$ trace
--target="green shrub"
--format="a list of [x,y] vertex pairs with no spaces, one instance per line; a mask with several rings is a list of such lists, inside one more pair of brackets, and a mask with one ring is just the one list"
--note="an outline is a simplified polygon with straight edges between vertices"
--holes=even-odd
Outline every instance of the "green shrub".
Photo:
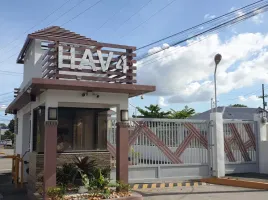
[[122,192],[127,192],[131,190],[131,188],[129,184],[126,184],[121,181],[118,181],[117,184],[116,190]]
[[65,189],[62,187],[51,187],[49,188],[48,188],[46,192],[47,196],[53,200],[55,200],[62,199],[64,194],[65,194]]
[[57,167],[56,173],[57,185],[60,185],[65,186],[71,183],[73,183],[76,177],[77,173],[77,169],[75,165],[76,164],[68,163],[70,164],[65,163],[62,167]]
[[77,157],[76,155],[74,162],[74,163],[79,170],[80,171],[84,174],[89,175],[87,176],[92,177],[93,175],[94,170],[96,169],[97,165],[95,160],[90,161],[88,156],[84,157],[85,158]]

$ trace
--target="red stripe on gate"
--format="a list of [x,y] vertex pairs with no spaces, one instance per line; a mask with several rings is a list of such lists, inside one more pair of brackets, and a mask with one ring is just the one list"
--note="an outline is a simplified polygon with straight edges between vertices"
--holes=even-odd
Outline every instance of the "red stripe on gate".
[[225,152],[227,157],[230,162],[235,162],[235,158],[232,152],[227,139],[225,137],[224,139],[224,146]]
[[251,161],[251,160],[247,152],[247,149],[246,149],[244,144],[238,131],[234,124],[229,123],[228,125],[231,129],[231,130],[234,135],[239,148],[242,155],[245,161]]
[[115,159],[116,156],[116,150],[114,146],[108,141],[107,142],[107,149]]
[[173,164],[177,164],[182,163],[182,161],[174,155],[174,154],[156,135],[145,125],[143,126],[144,132],[144,133],[151,141],[152,142],[164,153]]
[[176,156],[178,157],[182,156],[181,155],[185,150],[191,141],[194,137],[194,134],[193,133],[189,131],[190,132],[187,136],[179,146],[176,150],[175,153]]
[[249,147],[253,146],[252,142],[253,141],[249,140],[244,144],[246,149],[251,148]]
[[227,139],[229,145],[230,145],[235,142],[235,136],[233,134],[231,137]]
[[129,146],[129,147],[134,144],[138,136],[142,133],[141,128],[142,130],[142,123],[134,122],[134,123],[136,126],[134,130],[132,135],[130,137],[128,142]]
[[243,124],[246,131],[248,135],[248,137],[249,137],[255,151],[256,151],[256,141],[255,136],[251,127],[250,124]]
[[190,123],[184,123],[185,127],[191,132],[194,134],[194,135],[201,143],[207,150],[208,148],[208,142],[206,138]]

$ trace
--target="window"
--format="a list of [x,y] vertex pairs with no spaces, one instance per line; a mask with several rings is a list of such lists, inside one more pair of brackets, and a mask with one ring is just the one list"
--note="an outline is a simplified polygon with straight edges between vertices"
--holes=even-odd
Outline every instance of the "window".
[[57,143],[57,147],[58,151],[63,152],[85,150],[93,150],[100,149],[105,150],[107,141],[106,142],[107,134],[107,110],[99,109],[90,109],[68,108],[59,108],[58,133]]
[[[107,150],[107,113],[108,109],[93,109],[71,108],[60,107],[58,110],[57,151],[60,152],[83,151],[88,150]],[[45,108],[34,110],[33,137],[33,150],[40,153],[44,152],[44,128],[45,112]]]

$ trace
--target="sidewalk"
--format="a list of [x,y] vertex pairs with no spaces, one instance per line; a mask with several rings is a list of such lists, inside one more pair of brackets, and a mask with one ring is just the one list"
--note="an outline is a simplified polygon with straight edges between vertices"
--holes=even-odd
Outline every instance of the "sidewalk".
[[0,199],[3,200],[28,200],[27,194],[27,190],[23,188],[15,188],[11,181],[11,174],[9,173],[0,173]]

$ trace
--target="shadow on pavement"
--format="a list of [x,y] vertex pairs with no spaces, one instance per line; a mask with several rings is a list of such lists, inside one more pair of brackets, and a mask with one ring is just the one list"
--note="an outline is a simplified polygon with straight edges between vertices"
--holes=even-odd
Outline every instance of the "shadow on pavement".
[[3,197],[1,200],[28,200],[27,195],[27,190],[24,188],[15,188],[15,187],[12,183],[11,173],[0,173],[0,197],[4,196]]

